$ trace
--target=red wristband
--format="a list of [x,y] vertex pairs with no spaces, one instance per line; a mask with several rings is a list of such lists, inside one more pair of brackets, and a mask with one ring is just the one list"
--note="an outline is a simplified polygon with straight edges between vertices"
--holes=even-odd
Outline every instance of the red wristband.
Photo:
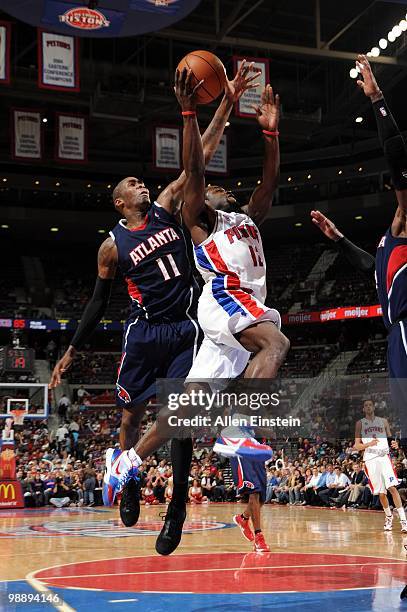
[[279,136],[279,131],[274,131],[262,130],[263,134],[270,136]]
[[196,116],[196,111],[182,111],[182,116]]

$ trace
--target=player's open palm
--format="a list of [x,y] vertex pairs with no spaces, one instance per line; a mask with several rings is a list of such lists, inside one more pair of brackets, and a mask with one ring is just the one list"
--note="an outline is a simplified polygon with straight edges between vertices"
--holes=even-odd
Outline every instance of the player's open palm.
[[253,83],[258,77],[261,71],[255,68],[253,62],[249,64],[244,60],[243,60],[232,82],[226,79],[225,88],[225,95],[231,103],[236,103],[241,97],[245,91],[258,87],[259,83]]
[[273,88],[268,84],[263,91],[261,98],[261,104],[258,106],[252,104],[252,108],[256,111],[257,120],[261,128],[268,131],[277,131],[280,117],[280,98],[278,94],[274,95]]
[[373,74],[371,66],[366,56],[364,55],[358,55],[356,62],[356,66],[362,78],[357,80],[357,85],[362,89],[366,96],[370,98],[374,98],[377,96],[381,96],[381,91]]
[[336,241],[340,239],[343,235],[337,228],[333,222],[322,213],[318,210],[312,210],[311,213],[312,222],[331,240]]
[[57,363],[54,368],[49,385],[50,389],[56,388],[61,382],[61,378],[64,373],[68,370],[71,365],[74,357],[67,352]]

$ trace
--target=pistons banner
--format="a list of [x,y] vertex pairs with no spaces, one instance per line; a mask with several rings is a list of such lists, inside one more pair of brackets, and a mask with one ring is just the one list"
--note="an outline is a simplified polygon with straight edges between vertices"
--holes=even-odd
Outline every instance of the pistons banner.
[[11,32],[11,28],[10,23],[0,21],[0,84],[10,84],[10,50]]
[[245,58],[247,63],[253,63],[253,70],[260,70],[255,82],[260,84],[256,88],[245,91],[235,106],[235,112],[237,116],[246,117],[252,117],[256,116],[256,112],[252,105],[259,106],[261,102],[261,95],[265,87],[269,82],[269,60],[260,58],[246,58],[233,56],[235,74],[240,67]]
[[74,114],[69,114],[56,113],[56,160],[60,161],[78,163],[87,163],[87,119],[84,115]]
[[79,91],[79,39],[70,36],[38,30],[38,84],[40,88],[69,91],[75,92]]
[[42,130],[41,113],[37,111],[25,109],[13,109],[13,120],[12,156],[14,159],[29,160],[42,160]]
[[181,166],[180,137],[180,130],[178,127],[162,126],[155,126],[153,133],[153,142],[154,166],[156,170],[180,170]]
[[227,159],[227,136],[223,135],[220,141],[219,145],[210,162],[207,164],[206,169],[207,172],[213,174],[219,174],[226,175],[228,171]]

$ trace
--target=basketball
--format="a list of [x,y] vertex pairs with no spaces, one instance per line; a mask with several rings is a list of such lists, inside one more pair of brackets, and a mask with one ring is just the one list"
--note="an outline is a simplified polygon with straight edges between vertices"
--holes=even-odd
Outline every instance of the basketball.
[[223,91],[226,79],[226,71],[224,65],[218,57],[209,51],[199,50],[187,54],[179,63],[177,69],[181,71],[186,67],[192,71],[195,84],[202,80],[205,80],[198,92],[198,102],[201,104],[208,104],[217,98]]

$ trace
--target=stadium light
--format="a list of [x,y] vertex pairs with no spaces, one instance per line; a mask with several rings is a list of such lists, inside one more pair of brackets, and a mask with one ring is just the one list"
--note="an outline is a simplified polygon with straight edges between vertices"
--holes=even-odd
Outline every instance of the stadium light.
[[360,172],[364,171],[363,170],[363,167],[359,167],[358,170]]
[[105,234],[106,232],[106,230],[102,229],[98,229],[98,233],[101,234]]
[[355,122],[358,123],[362,123],[363,121],[363,117],[359,116],[355,118]]
[[350,77],[354,79],[356,79],[358,76],[358,70],[355,68],[351,68],[349,72]]
[[229,127],[230,125],[230,121],[227,121],[225,125],[225,127]]
[[296,224],[295,222],[295,227],[302,227],[302,223],[301,222],[297,222]]
[[393,35],[394,33],[395,38],[397,38],[402,35],[402,30],[400,26],[399,25],[395,25],[392,30]]
[[363,219],[362,215],[357,215],[356,217],[355,215],[355,220],[361,220]]
[[407,23],[406,19],[402,19],[399,24],[400,29],[404,32],[407,31]]
[[338,175],[342,175],[343,173],[342,169],[341,171],[340,169],[338,172]]
[[312,175],[310,174],[309,175],[308,173],[307,178],[309,181],[312,177]]
[[373,47],[371,50],[371,55],[374,57],[378,57],[380,54],[380,48],[378,47]]
[[6,178],[1,179],[4,181],[2,182],[7,182],[8,179]]
[[51,227],[50,230],[50,231],[54,233],[59,231],[59,228],[55,227]]
[[5,224],[2,224],[1,227],[3,229],[9,229],[9,225]]
[[239,182],[238,180],[237,185],[239,188],[242,184],[242,182],[240,181]]
[[381,38],[379,41],[379,47],[384,50],[385,49],[386,49],[388,45],[388,41],[384,38]]
[[396,39],[396,37],[393,32],[394,31],[390,31],[387,36],[389,42],[393,43]]
[[42,120],[43,123],[47,123],[48,121],[48,120],[45,116]]
[[292,181],[292,177],[290,175],[287,179],[288,182],[291,182]]

